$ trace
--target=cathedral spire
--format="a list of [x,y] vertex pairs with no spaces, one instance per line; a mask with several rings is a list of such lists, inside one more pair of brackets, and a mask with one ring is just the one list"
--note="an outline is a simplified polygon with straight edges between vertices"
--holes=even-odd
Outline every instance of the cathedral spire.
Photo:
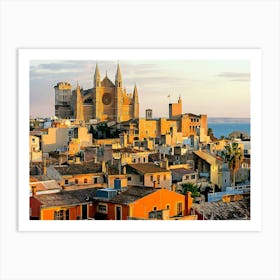
[[76,97],[76,106],[75,110],[76,116],[75,116],[77,120],[84,120],[83,104],[81,91],[80,86],[77,80]]
[[100,74],[97,62],[96,65],[94,77],[94,86],[95,88],[100,86]]
[[137,99],[138,101],[138,92],[136,84],[135,83],[133,94],[133,99]]
[[135,83],[133,94],[133,118],[135,119],[139,118],[139,106],[138,91]]
[[122,87],[122,77],[119,64],[118,62],[117,70],[115,78],[115,83],[116,87]]

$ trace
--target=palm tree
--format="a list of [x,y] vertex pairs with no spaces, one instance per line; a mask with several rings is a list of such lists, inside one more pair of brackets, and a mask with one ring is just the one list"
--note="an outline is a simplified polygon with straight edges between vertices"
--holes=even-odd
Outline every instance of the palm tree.
[[243,152],[242,150],[236,142],[232,142],[227,144],[224,151],[222,151],[222,155],[225,160],[228,164],[229,168],[231,171],[233,186],[235,186],[236,174],[240,166],[243,159]]

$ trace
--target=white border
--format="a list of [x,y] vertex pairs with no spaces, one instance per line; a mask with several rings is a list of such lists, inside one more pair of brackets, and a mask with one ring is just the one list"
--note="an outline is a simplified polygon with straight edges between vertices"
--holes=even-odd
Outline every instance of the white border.
[[[262,145],[262,131],[261,127],[262,121],[262,74],[261,49],[18,49],[18,70],[19,81],[18,86],[19,108],[18,116],[19,126],[19,140],[18,138],[19,162],[18,168],[19,172],[18,201],[18,230],[21,231],[261,231],[262,227],[262,201],[261,197],[262,187],[262,161],[261,157]],[[249,60],[251,64],[251,149],[252,156],[251,161],[251,220],[225,221],[108,221],[67,221],[63,222],[51,221],[43,221],[29,220],[29,146],[29,82],[30,60],[129,60],[132,59],[161,60],[165,59],[182,60]]]

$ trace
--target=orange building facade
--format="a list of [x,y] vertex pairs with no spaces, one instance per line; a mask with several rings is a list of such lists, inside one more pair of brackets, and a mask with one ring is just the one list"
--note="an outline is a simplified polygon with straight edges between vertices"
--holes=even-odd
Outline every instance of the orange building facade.
[[58,193],[45,194],[39,195],[34,195],[30,197],[30,219],[35,220],[80,220],[93,219],[94,212],[93,211],[93,205],[92,200],[97,190],[93,188],[89,188],[87,189],[83,189],[72,191],[62,191]]
[[[98,200],[94,202],[93,214],[95,217],[100,216],[104,219],[109,220],[147,219],[150,219],[150,213],[157,211],[168,211],[167,219],[174,217],[183,217],[190,216],[192,203],[191,192],[186,195],[179,194],[175,192],[164,189],[153,189],[149,194],[145,195],[141,198],[131,199],[129,194],[131,190],[127,193],[125,192],[117,197],[107,201],[105,200]],[[138,188],[136,187],[132,187],[133,189]]]

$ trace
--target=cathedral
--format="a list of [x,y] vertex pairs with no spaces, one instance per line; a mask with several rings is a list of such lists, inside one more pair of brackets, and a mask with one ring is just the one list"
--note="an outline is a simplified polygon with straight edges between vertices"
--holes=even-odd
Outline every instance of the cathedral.
[[73,91],[72,112],[75,118],[79,120],[89,121],[91,119],[95,119],[99,122],[108,120],[109,121],[121,122],[139,118],[139,104],[137,86],[134,87],[133,93],[127,93],[125,88],[123,87],[122,76],[119,64],[118,64],[115,77],[115,84],[108,77],[106,72],[105,77],[101,80],[99,69],[96,63],[95,73],[93,79],[93,88],[85,90],[82,90],[78,84],[76,89]]

